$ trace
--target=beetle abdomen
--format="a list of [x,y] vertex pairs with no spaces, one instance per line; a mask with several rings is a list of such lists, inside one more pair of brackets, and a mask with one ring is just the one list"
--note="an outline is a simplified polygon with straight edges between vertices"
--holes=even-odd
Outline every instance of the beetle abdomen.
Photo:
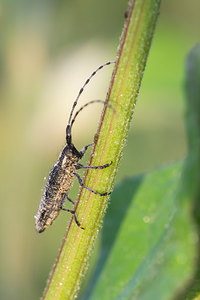
[[49,175],[41,200],[37,213],[35,217],[35,226],[37,232],[42,232],[48,226],[52,224],[52,223],[59,214],[61,202],[63,204],[64,200],[67,196],[69,190],[72,185],[75,169],[76,164],[78,160],[74,155],[71,149],[67,145],[61,153],[56,163],[53,167]]

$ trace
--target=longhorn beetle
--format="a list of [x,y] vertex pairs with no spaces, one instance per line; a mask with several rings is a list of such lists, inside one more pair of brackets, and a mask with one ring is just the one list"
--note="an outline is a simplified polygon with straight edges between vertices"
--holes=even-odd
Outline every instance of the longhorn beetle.
[[49,175],[41,200],[37,213],[35,217],[35,225],[36,231],[40,233],[44,231],[47,226],[51,225],[58,215],[61,209],[62,210],[69,212],[72,214],[77,225],[82,229],[84,229],[81,225],[76,216],[75,210],[66,209],[63,206],[66,199],[73,204],[75,204],[68,196],[69,189],[72,185],[74,176],[76,176],[80,185],[84,188],[91,192],[100,196],[105,196],[111,194],[106,192],[104,193],[100,193],[89,188],[84,185],[80,175],[76,173],[77,170],[82,169],[103,169],[108,167],[112,164],[112,160],[109,164],[107,164],[100,166],[84,166],[79,163],[79,161],[84,155],[88,147],[93,145],[93,143],[86,146],[82,148],[82,150],[78,151],[72,142],[71,130],[77,116],[85,107],[91,104],[98,102],[103,103],[108,106],[112,108],[112,107],[104,101],[100,100],[94,100],[89,102],[84,105],[74,114],[75,109],[78,101],[85,87],[91,79],[99,70],[108,65],[115,63],[116,62],[108,62],[102,65],[92,73],[90,77],[86,81],[82,87],[79,91],[78,95],[72,107],[66,129],[66,144],[61,152],[57,161],[52,168]]

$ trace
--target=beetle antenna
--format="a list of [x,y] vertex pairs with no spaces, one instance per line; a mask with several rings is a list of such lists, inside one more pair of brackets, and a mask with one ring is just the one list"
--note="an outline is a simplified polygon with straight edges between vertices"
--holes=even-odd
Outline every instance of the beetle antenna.
[[73,102],[72,110],[71,110],[68,122],[66,130],[66,135],[67,143],[71,144],[71,125],[72,125],[71,121],[74,110],[83,91],[85,87],[89,82],[93,76],[95,76],[96,73],[104,67],[111,64],[113,64],[116,62],[108,62],[102,65],[94,71],[86,81],[80,90],[74,103]]
[[91,104],[97,103],[101,103],[110,108],[115,112],[115,109],[111,106],[113,105],[111,105],[105,101],[101,100],[93,100],[89,102],[88,102],[84,105],[77,111],[76,112],[71,122],[70,126],[72,127],[78,114],[87,106]]

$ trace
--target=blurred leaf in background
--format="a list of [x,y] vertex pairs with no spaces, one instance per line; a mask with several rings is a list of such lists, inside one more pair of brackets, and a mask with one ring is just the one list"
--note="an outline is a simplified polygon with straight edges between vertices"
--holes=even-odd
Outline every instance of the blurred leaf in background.
[[[1,270],[0,299],[38,299],[41,295],[47,277],[58,251],[68,220],[67,214],[61,214],[54,225],[42,235],[36,234],[33,217],[37,210],[45,181],[43,179],[48,173],[65,141],[65,128],[69,110],[83,82],[94,69],[103,63],[115,58],[116,50],[124,21],[124,13],[127,8],[127,1],[58,1],[25,1],[3,0],[0,5],[1,38],[0,55],[0,120],[1,136],[0,159],[1,170],[0,185],[1,209],[1,242],[0,258]],[[161,164],[178,159],[186,154],[185,133],[183,123],[184,106],[182,101],[183,69],[186,53],[199,39],[199,16],[200,6],[199,1],[164,1],[155,36],[149,58],[133,122],[134,131],[131,130],[119,173],[118,179],[154,168]],[[74,126],[73,136],[75,145],[80,148],[92,140],[96,129],[101,108],[94,106],[85,111]],[[108,69],[94,79],[83,95],[81,104],[88,100],[105,98],[110,72]],[[77,192],[77,184],[70,195],[75,200]]]

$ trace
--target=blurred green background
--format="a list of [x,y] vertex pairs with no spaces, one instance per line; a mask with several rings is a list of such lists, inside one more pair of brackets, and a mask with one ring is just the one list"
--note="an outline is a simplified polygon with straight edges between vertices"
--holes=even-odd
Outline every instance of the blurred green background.
[[[89,75],[100,65],[115,58],[124,21],[124,13],[127,8],[127,1],[123,0],[98,1],[80,0],[75,1],[45,0],[41,1],[3,0],[0,5],[1,38],[0,49],[0,125],[1,138],[0,157],[1,172],[0,185],[1,207],[0,230],[1,236],[0,259],[1,270],[0,287],[0,299],[39,299],[50,271],[54,262],[69,219],[68,214],[62,213],[53,226],[41,234],[36,234],[34,226],[34,216],[38,207],[45,182],[44,178],[49,172],[65,142],[65,128],[71,106],[80,88]],[[200,39],[200,1],[169,0],[163,1],[159,19],[130,132],[118,175],[117,181],[126,176],[140,173],[181,158],[187,154],[184,121],[184,61],[187,53]],[[73,130],[73,140],[78,149],[93,140],[102,107],[93,105],[79,116]],[[81,106],[84,102],[94,99],[104,99],[113,67],[111,66],[98,73],[91,82],[80,101]],[[75,184],[70,197],[75,199],[79,185]]]

